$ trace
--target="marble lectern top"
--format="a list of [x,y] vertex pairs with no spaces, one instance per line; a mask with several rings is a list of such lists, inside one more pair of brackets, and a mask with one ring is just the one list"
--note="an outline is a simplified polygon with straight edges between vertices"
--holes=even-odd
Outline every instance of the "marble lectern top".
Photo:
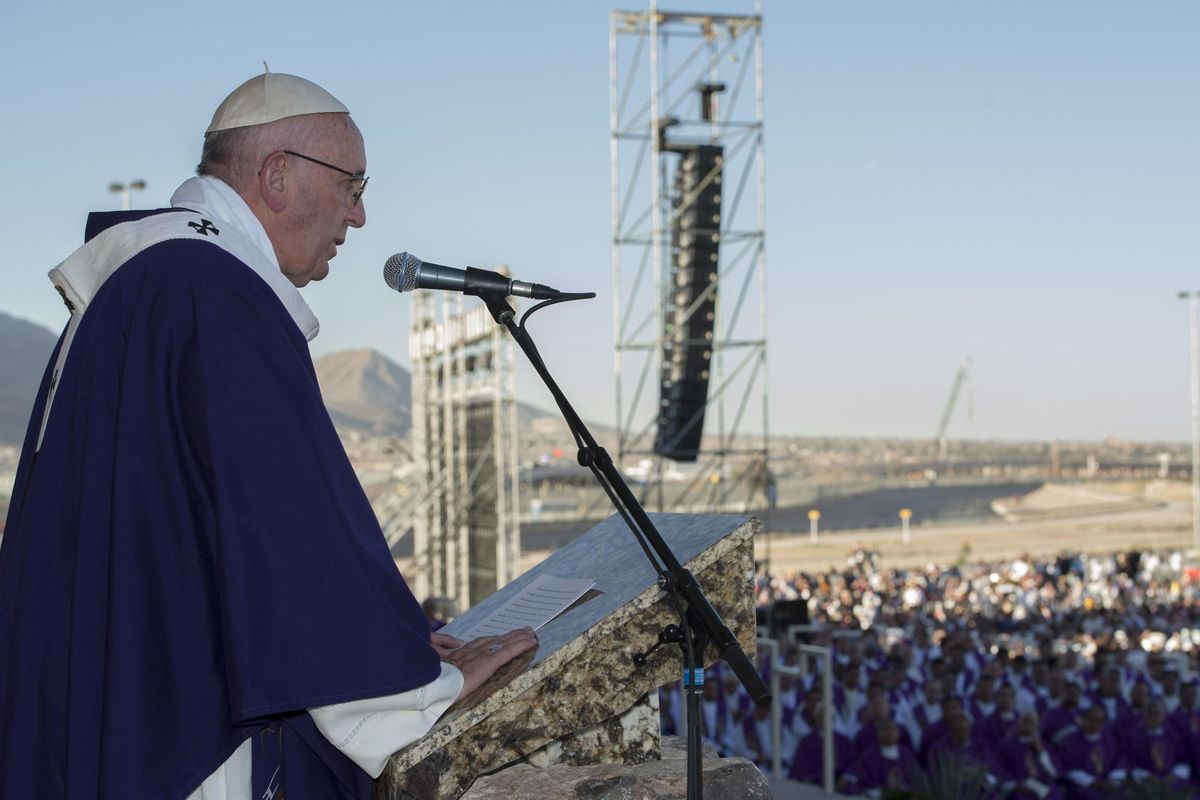
[[[513,592],[518,592],[540,574],[563,578],[587,578],[596,580],[595,595],[551,621],[538,632],[539,647],[530,666],[541,663],[595,624],[631,601],[645,590],[656,585],[657,574],[625,523],[615,515],[584,534],[446,626],[442,632],[458,636],[503,604]],[[681,563],[686,564],[748,521],[748,517],[715,515],[650,514],[651,519]]]
[[[614,515],[453,621],[443,631],[461,636],[540,574],[596,580],[595,589],[539,631],[539,646],[531,657],[514,663],[482,688],[479,696],[459,704],[440,719],[428,735],[395,755],[376,785],[375,798],[458,798],[478,774],[498,769],[557,738],[627,711],[647,692],[678,677],[681,665],[677,646],[659,647],[644,667],[634,667],[632,656],[651,647],[663,625],[680,620],[656,585],[657,574],[622,518]],[[747,516],[678,514],[650,514],[652,521],[680,562],[695,575],[706,595],[749,655],[754,652],[753,539],[759,521]]]

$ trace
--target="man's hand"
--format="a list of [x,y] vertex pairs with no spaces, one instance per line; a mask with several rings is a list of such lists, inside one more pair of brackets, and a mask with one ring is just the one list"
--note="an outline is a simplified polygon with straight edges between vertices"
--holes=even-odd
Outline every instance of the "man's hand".
[[455,650],[463,646],[464,642],[450,635],[437,632],[431,634],[431,644],[441,660],[447,660],[447,656]]
[[464,684],[459,696],[461,698],[467,696],[486,681],[502,666],[537,645],[537,638],[532,628],[527,627],[509,632],[501,636],[478,638],[443,655],[443,660],[457,667],[464,675]]

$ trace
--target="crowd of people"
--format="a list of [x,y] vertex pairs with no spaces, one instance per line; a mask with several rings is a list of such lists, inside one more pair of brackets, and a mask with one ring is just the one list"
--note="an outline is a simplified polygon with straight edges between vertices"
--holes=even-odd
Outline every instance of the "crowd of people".
[[[858,547],[843,568],[820,573],[759,574],[756,586],[758,606],[770,608],[780,600],[804,600],[811,623],[780,637],[780,664],[799,664],[798,641],[832,650],[834,769],[838,788],[850,794],[875,796],[909,787],[952,762],[963,780],[978,782],[983,796],[1071,800],[1119,796],[1132,783],[1156,783],[1183,795],[1200,784],[1200,603],[1200,572],[1185,566],[1182,553],[1135,552],[1101,556],[1066,554],[1050,559],[1019,558],[1008,562],[918,569],[884,568],[876,554]],[[767,770],[774,758],[770,710],[755,708],[729,669],[709,669],[701,703],[703,737],[722,754],[748,757]],[[824,715],[820,659],[810,659],[801,677],[779,669],[782,764],[790,778],[814,784],[822,781]],[[659,692],[665,733],[683,735],[683,697],[677,684]],[[762,672],[768,676],[773,666],[760,650]]]

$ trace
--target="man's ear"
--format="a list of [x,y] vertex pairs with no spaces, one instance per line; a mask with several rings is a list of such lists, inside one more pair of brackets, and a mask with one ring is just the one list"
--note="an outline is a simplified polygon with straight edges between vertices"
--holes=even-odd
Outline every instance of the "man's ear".
[[258,189],[264,203],[272,212],[279,212],[285,210],[287,203],[287,182],[290,177],[287,168],[288,163],[287,154],[281,151],[276,151],[265,160],[258,174]]

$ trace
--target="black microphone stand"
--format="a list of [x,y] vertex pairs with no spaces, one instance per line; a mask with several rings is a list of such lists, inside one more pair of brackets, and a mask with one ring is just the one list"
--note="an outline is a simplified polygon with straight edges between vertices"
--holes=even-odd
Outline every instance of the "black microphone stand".
[[638,666],[645,664],[650,653],[661,644],[671,642],[680,643],[684,660],[683,682],[687,698],[687,767],[689,800],[702,800],[702,759],[700,702],[703,685],[703,655],[705,646],[711,642],[720,658],[728,664],[758,706],[767,705],[771,700],[770,692],[753,664],[704,594],[694,576],[682,566],[621,476],[607,452],[599,445],[553,379],[525,327],[525,320],[536,310],[555,303],[595,297],[595,293],[565,294],[529,308],[518,324],[504,292],[480,290],[466,292],[481,297],[497,323],[505,327],[521,348],[549,390],[564,417],[579,448],[578,462],[590,469],[638,541],[658,576],[658,583],[680,616],[680,626],[668,625],[660,632],[657,644],[633,657]]

